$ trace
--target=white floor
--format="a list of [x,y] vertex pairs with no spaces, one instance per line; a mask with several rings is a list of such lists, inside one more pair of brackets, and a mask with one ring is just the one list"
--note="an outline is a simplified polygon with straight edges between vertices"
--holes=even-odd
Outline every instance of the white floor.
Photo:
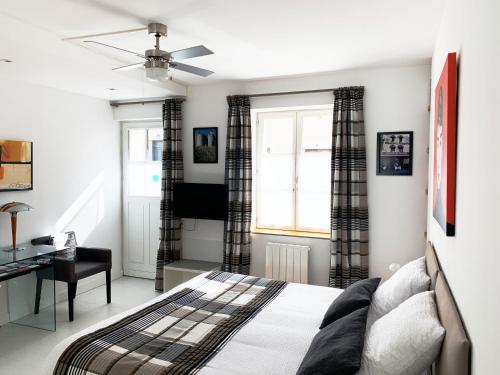
[[105,285],[78,295],[75,301],[75,314],[73,323],[68,321],[68,307],[66,301],[57,304],[57,332],[52,332],[11,324],[0,327],[0,375],[36,375],[46,356],[56,344],[65,338],[97,322],[150,300],[158,295],[154,290],[154,280],[150,280],[128,277],[122,277],[112,282],[112,304],[106,305],[106,298]]

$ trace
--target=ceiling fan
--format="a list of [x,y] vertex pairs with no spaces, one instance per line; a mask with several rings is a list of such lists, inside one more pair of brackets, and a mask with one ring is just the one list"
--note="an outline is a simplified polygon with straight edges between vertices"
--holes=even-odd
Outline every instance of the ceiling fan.
[[171,73],[170,69],[175,69],[197,75],[202,77],[206,77],[214,73],[212,71],[181,63],[177,61],[202,56],[213,54],[211,50],[202,45],[170,52],[164,51],[160,49],[160,38],[167,35],[167,26],[160,23],[150,23],[148,26],[148,34],[154,34],[156,42],[154,48],[146,50],[144,54],[138,53],[121,48],[95,41],[88,40],[84,40],[85,43],[91,43],[110,48],[134,55],[147,60],[144,62],[136,63],[114,68],[115,71],[122,70],[126,70],[144,67],[146,72],[146,77],[151,80],[158,81],[166,79],[172,79]]

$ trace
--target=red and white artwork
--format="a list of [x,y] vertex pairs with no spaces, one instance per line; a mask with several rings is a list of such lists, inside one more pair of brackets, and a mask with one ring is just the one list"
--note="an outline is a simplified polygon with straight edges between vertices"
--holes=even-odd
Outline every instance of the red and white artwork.
[[456,106],[457,96],[457,68],[456,53],[449,53],[444,66],[439,80],[436,86],[435,91],[434,146],[433,207],[433,215],[445,232],[447,236],[455,236],[455,212],[456,190],[456,159],[457,129],[456,116],[457,110]]

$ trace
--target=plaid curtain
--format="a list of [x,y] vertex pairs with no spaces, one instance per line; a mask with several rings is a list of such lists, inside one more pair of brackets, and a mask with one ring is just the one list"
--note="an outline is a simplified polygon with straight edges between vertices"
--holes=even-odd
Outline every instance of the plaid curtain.
[[160,240],[157,258],[155,290],[163,291],[164,265],[176,260],[180,259],[181,251],[181,219],[173,217],[173,185],[174,183],[183,181],[183,163],[182,140],[182,99],[166,99],[163,108],[163,143],[162,166],[161,196],[160,213]]
[[363,103],[364,87],[349,87],[334,90],[334,103],[332,145],[331,175],[331,255],[329,285],[333,287],[344,288],[357,281],[368,277],[368,212],[365,137],[363,111]]
[[225,224],[224,232],[223,271],[245,274],[249,274],[250,266],[251,239],[250,234],[251,219],[252,171],[251,136],[250,105],[250,100],[248,96],[228,96],[227,100],[229,105],[228,114],[227,141],[225,159],[225,181],[229,189],[228,218]]

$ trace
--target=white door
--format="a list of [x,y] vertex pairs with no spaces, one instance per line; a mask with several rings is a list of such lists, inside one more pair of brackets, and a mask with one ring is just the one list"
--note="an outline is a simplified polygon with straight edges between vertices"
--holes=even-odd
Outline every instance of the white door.
[[161,122],[151,122],[147,123],[124,123],[122,130],[123,140],[123,211],[124,275],[154,279],[156,271],[156,258],[159,241],[160,209],[161,180],[162,176],[161,167],[163,144],[163,131]]

